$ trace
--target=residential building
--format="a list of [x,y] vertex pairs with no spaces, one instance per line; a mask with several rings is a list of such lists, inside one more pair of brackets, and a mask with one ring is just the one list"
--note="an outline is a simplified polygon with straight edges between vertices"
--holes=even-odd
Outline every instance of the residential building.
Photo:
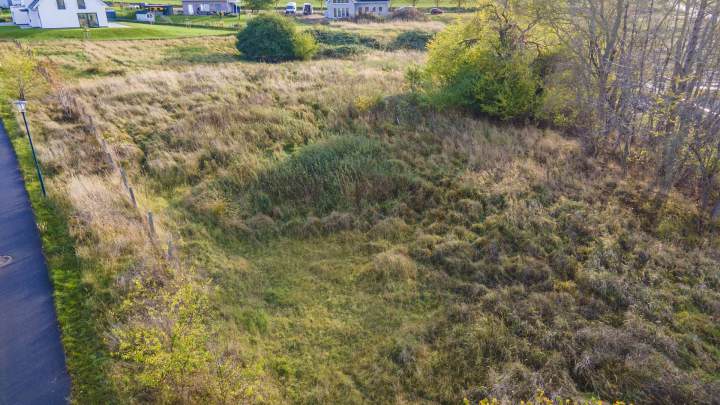
[[240,0],[182,0],[183,15],[197,15],[220,14],[236,14],[240,12]]
[[91,27],[107,27],[106,4],[99,0],[12,0],[13,4],[10,9],[13,22],[17,25],[40,28],[68,28]]
[[331,19],[336,19],[351,18],[363,15],[371,15],[381,17],[389,16],[390,9],[390,0],[326,0],[326,10],[325,17]]

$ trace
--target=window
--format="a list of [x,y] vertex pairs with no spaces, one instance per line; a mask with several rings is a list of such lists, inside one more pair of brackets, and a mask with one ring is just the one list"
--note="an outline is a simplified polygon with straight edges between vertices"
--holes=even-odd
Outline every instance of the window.
[[378,9],[381,14],[383,10],[382,11],[382,7],[379,7]]
[[78,8],[79,9],[86,9],[86,7],[85,0],[77,0]]
[[376,12],[376,7],[373,7],[372,10],[373,13]]
[[57,6],[58,9],[61,10],[66,9],[65,2],[64,0],[56,0]]
[[99,23],[98,18],[96,13],[78,13],[79,23],[82,28],[83,27],[92,28],[99,27]]
[[333,8],[333,17],[336,18],[337,18],[337,9]]

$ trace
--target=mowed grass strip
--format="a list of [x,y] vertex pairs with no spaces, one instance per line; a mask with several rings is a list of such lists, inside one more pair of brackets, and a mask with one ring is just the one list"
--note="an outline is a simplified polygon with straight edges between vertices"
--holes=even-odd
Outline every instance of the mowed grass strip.
[[[203,28],[190,28],[181,26],[155,25],[122,22],[127,27],[117,28],[96,28],[89,31],[88,40],[131,40],[177,38],[205,36],[222,36],[233,35],[234,31]],[[84,30],[79,28],[67,29],[25,29],[14,26],[0,27],[0,40],[26,40],[30,41],[43,40],[84,39]]]
[[116,394],[107,374],[109,363],[109,356],[96,327],[98,320],[92,306],[93,296],[98,293],[82,279],[83,269],[98,268],[98,264],[78,257],[74,240],[69,231],[70,218],[63,202],[53,197],[47,198],[41,194],[40,184],[37,179],[29,145],[23,129],[19,125],[14,114],[7,105],[0,109],[0,115],[17,156],[20,168],[31,202],[36,221],[41,234],[43,248],[54,290],[54,302],[61,329],[63,347],[65,351],[67,367],[72,379],[72,398],[80,403],[98,403],[113,404],[117,403]]

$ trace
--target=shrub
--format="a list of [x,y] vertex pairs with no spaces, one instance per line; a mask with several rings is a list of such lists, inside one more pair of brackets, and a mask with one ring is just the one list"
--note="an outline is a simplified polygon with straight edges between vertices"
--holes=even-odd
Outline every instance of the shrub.
[[359,45],[341,45],[339,46],[324,46],[320,48],[319,55],[324,57],[333,58],[347,58],[361,54],[366,51],[367,48]]
[[307,60],[311,58],[317,53],[318,46],[316,42],[313,37],[309,34],[304,32],[300,32],[295,34],[294,42],[295,50],[295,54],[298,59],[303,60]]
[[486,27],[485,22],[480,19],[475,19],[467,23],[459,23],[438,34],[428,46],[429,54],[426,73],[436,104],[460,107],[506,121],[526,118],[533,115],[540,102],[540,82],[537,70],[533,68],[533,62],[536,56],[524,46],[506,43],[497,32]]
[[349,32],[317,29],[309,32],[315,39],[318,43],[334,46],[353,45],[357,45],[375,49],[379,49],[382,48],[382,44],[375,38],[361,35]]
[[250,10],[254,12],[260,10],[264,10],[268,9],[272,7],[273,1],[271,0],[246,0],[242,7]]
[[423,13],[414,7],[403,7],[392,12],[390,19],[394,20],[409,21],[427,21],[428,17]]
[[261,15],[250,20],[245,28],[237,34],[237,48],[245,59],[249,60],[274,63],[291,60],[305,60],[313,56],[317,50],[317,45],[313,37],[306,33],[300,33],[290,21],[277,15]]
[[426,50],[427,44],[430,42],[434,35],[433,33],[422,31],[407,31],[399,34],[390,46],[393,49]]

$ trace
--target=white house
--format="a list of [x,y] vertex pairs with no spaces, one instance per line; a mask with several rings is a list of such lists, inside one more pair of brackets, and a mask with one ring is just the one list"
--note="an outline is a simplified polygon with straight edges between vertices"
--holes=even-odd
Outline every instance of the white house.
[[68,28],[91,27],[107,27],[106,4],[99,0],[12,0],[11,13],[13,22],[18,25],[41,28]]
[[364,15],[371,15],[383,17],[389,15],[390,1],[388,0],[326,0],[326,18],[331,19],[353,18],[354,17]]
[[196,15],[223,14],[236,14],[240,12],[240,0],[182,0],[183,15]]

